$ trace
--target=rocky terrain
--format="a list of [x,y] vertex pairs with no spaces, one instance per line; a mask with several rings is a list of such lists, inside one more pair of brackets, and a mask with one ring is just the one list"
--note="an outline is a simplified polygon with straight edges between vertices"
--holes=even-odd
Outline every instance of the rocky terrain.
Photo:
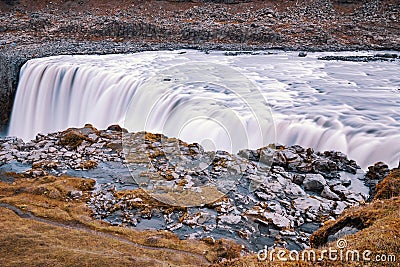
[[274,48],[297,50],[318,50],[333,51],[338,50],[377,49],[400,50],[399,2],[395,0],[375,1],[339,0],[295,1],[118,1],[118,6],[113,2],[104,0],[64,1],[60,0],[50,1],[2,0],[0,4],[0,78],[0,132],[5,132],[7,127],[17,84],[19,68],[30,58],[62,54],[92,54],[123,53],[157,49],[170,49],[185,48],[231,50],[248,50]]
[[[146,231],[114,226],[93,219],[90,211],[85,202],[90,196],[95,184],[93,179],[80,178],[63,175],[58,177],[47,175],[34,178],[25,177],[21,174],[9,173],[1,173],[2,179],[7,177],[13,179],[12,183],[0,181],[0,226],[2,230],[0,234],[2,266],[83,266],[207,266],[218,261],[223,258],[228,259],[235,258],[240,255],[241,247],[228,240],[219,240],[214,242],[193,240],[181,240],[171,232],[150,230]],[[81,192],[80,196],[76,197],[75,191]]]
[[9,11],[1,14],[3,23],[0,29],[2,33],[2,45],[9,46],[65,40],[92,41],[99,40],[121,42],[190,43],[195,44],[218,43],[234,43],[246,45],[262,45],[271,47],[335,49],[364,48],[398,48],[399,42],[399,1],[332,1],[328,0],[308,1],[233,1],[231,4],[215,3],[219,1],[119,1],[118,6],[108,1],[85,1],[27,1],[2,1],[2,10]]
[[[273,145],[255,150],[242,150],[236,156],[222,151],[206,152],[197,144],[187,144],[179,140],[152,133],[128,133],[116,124],[102,131],[86,125],[82,128],[38,136],[30,142],[8,137],[0,139],[0,240],[3,245],[0,254],[7,265],[45,265],[62,266],[61,262],[71,266],[88,265],[155,265],[188,266],[192,265],[245,266],[250,264],[276,267],[276,263],[260,263],[252,253],[267,247],[300,251],[311,247],[322,249],[344,235],[355,248],[368,248],[381,253],[400,251],[398,238],[399,172],[379,161],[365,173],[343,153],[333,151],[319,152],[298,146]],[[291,1],[124,1],[114,2],[102,0],[60,1],[1,0],[0,5],[0,135],[6,132],[21,66],[29,59],[60,54],[101,54],[184,48],[242,51],[273,48],[299,50],[299,56],[307,56],[306,51],[317,50],[329,51],[370,49],[377,50],[400,50],[400,4],[398,0],[373,1],[343,0]],[[392,52],[377,52],[376,56],[360,58],[321,58],[321,60],[399,60]]]
[[[92,210],[94,218],[106,221],[114,225],[148,229],[170,230],[184,239],[229,238],[242,244],[245,251],[257,251],[266,245],[298,250],[309,248],[309,236],[326,221],[337,218],[346,208],[366,202],[369,192],[362,191],[357,184],[363,184],[363,175],[354,175],[360,171],[356,163],[339,152],[316,153],[311,149],[305,149],[299,146],[272,146],[254,150],[241,150],[238,155],[231,155],[223,151],[205,152],[199,144],[187,144],[176,139],[149,133],[123,133],[119,126],[110,126],[108,130],[98,130],[89,125],[79,129],[72,129],[48,135],[38,135],[36,139],[25,144],[21,139],[8,138],[1,140],[0,169],[4,172],[18,172],[30,177],[70,175],[96,179],[96,188],[86,203]],[[72,198],[82,198],[82,191],[70,191]]]
[[[360,257],[348,258],[344,257],[340,260],[334,258],[321,260],[316,260],[289,259],[287,250],[283,250],[285,261],[279,260],[276,256],[271,260],[260,260],[260,258],[254,255],[248,255],[216,264],[213,266],[261,266],[265,267],[276,266],[359,266],[398,266],[400,246],[398,238],[400,231],[398,224],[400,213],[399,207],[400,203],[400,168],[392,170],[376,187],[377,193],[369,203],[347,209],[340,215],[338,219],[325,222],[323,226],[313,233],[310,239],[312,249],[302,251],[303,254],[313,252],[320,256],[327,251],[337,251],[346,255],[349,251],[361,253],[367,251],[371,252],[370,256],[366,261]],[[378,163],[378,169],[383,166]]]
[[[238,261],[253,261],[251,252],[256,252],[264,248],[282,248],[299,251],[332,243],[344,235],[364,234],[365,230],[390,215],[390,220],[397,220],[398,215],[390,213],[398,204],[378,206],[379,214],[373,211],[373,219],[368,219],[371,211],[364,207],[368,201],[373,201],[372,205],[377,206],[376,200],[389,199],[398,196],[398,177],[396,173],[388,176],[390,171],[384,163],[378,163],[370,167],[367,173],[363,173],[354,161],[347,159],[346,155],[335,151],[318,152],[298,146],[271,145],[257,150],[242,150],[236,156],[222,151],[206,152],[197,144],[188,144],[174,138],[145,132],[129,133],[116,124],[105,130],[99,130],[88,124],[81,128],[71,128],[61,132],[37,136],[35,140],[26,143],[17,138],[0,138],[0,209],[10,209],[20,216],[63,227],[73,224],[77,231],[101,221],[110,227],[145,231],[141,234],[148,237],[147,231],[160,231],[171,234],[166,240],[193,240],[208,246],[205,261],[223,264],[242,255],[250,255]],[[143,241],[133,241],[147,246],[170,247],[166,241],[151,236]],[[187,264],[179,258],[183,251],[175,249],[176,259],[169,259],[173,263]],[[68,214],[57,206],[64,200]],[[106,233],[105,238],[115,238]],[[97,258],[98,263],[107,259]],[[399,245],[394,239],[393,247]],[[41,220],[43,216],[51,221]],[[196,251],[189,257],[196,257]]]

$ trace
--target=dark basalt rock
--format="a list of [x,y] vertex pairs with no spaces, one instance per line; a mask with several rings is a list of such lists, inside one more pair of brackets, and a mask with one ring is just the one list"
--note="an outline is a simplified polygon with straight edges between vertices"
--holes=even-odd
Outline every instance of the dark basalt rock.
[[372,201],[376,193],[376,185],[380,182],[388,175],[390,171],[388,165],[382,162],[379,162],[374,164],[374,166],[372,166],[368,167],[368,171],[365,176],[365,183],[370,189],[368,201]]
[[315,153],[311,148],[305,149],[295,145],[290,147],[276,146],[276,150],[271,153],[271,147],[266,147],[255,150],[243,150],[238,153],[238,155],[256,162],[261,161],[262,155],[270,155],[271,163],[272,166],[280,166],[289,171],[295,171],[299,173],[319,173],[327,179],[339,178],[339,172],[343,171],[355,174],[360,168],[354,160],[349,160],[346,155],[340,152],[333,151],[317,152]]
[[307,174],[303,182],[303,185],[306,190],[321,192],[327,184],[323,176],[319,174]]
[[300,52],[299,52],[298,56],[301,57],[306,57],[307,56],[307,52],[302,51]]
[[376,54],[372,56],[326,56],[320,57],[317,59],[322,60],[333,60],[342,61],[361,62],[381,61],[393,61],[397,59],[399,55],[395,54]]

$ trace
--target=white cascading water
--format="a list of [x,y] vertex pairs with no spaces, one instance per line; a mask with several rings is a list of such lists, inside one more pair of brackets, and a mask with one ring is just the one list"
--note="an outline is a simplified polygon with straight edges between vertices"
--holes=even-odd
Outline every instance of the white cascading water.
[[[8,135],[21,137],[26,140],[34,138],[37,133],[48,133],[90,123],[100,129],[116,123],[126,126],[131,131],[147,130],[177,137],[185,141],[201,143],[209,149],[219,149],[235,152],[242,148],[256,148],[273,141],[288,145],[297,144],[319,150],[337,150],[347,154],[364,168],[378,161],[384,161],[392,167],[397,166],[400,156],[400,62],[358,62],[320,61],[317,57],[327,55],[341,55],[350,53],[311,53],[305,58],[300,58],[293,52],[261,53],[257,55],[246,54],[235,56],[227,56],[222,52],[205,53],[189,50],[185,51],[169,51],[147,52],[125,55],[81,56],[60,56],[30,60],[22,67]],[[368,51],[351,54],[368,55]]]

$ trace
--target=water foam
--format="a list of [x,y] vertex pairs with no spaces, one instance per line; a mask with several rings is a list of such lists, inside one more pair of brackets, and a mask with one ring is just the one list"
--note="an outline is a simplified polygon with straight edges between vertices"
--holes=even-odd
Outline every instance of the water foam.
[[[190,142],[212,141],[211,147],[234,152],[243,147],[233,146],[226,138],[234,138],[231,133],[239,121],[230,116],[234,113],[240,115],[240,123],[250,125],[246,128],[251,134],[254,121],[238,99],[218,85],[196,84],[175,87],[167,93],[161,90],[144,91],[144,84],[164,70],[182,64],[205,62],[227,66],[240,72],[256,85],[267,100],[272,111],[276,128],[276,141],[285,145],[297,144],[319,150],[340,150],[356,160],[363,168],[381,159],[393,167],[397,165],[400,158],[400,78],[396,74],[400,73],[400,62],[353,62],[319,61],[316,57],[333,53],[311,53],[305,58],[299,58],[296,53],[287,52],[263,53],[256,55],[245,54],[236,56],[227,56],[222,52],[213,52],[209,54],[188,50],[183,54],[179,51],[160,51],[123,55],[59,56],[30,60],[22,67],[8,134],[21,137],[26,140],[34,138],[37,133],[47,133],[91,123],[100,129],[115,123],[123,125],[129,105],[137,106],[137,118],[147,115],[143,110],[151,103],[153,114],[147,124],[147,130],[163,131]],[[194,116],[199,117],[197,110],[209,110],[214,107],[214,112],[205,113],[209,118],[197,124],[189,119]],[[225,125],[233,125],[226,135],[223,128],[216,134],[217,124],[212,122],[224,121]],[[254,148],[261,143],[251,141],[252,137],[241,145]],[[174,124],[186,126],[180,132],[173,128]],[[169,81],[173,83],[175,77],[171,76]],[[154,107],[154,100],[160,104]],[[129,130],[145,130],[137,128]]]

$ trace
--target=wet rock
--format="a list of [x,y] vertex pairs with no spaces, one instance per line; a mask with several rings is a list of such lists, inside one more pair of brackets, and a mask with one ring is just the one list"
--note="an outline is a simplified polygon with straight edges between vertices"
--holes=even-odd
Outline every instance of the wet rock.
[[270,212],[266,212],[262,214],[264,218],[268,221],[271,221],[276,227],[284,229],[289,228],[291,225],[291,221],[283,216],[282,215]]
[[307,174],[303,182],[303,185],[306,190],[314,191],[319,192],[324,189],[324,188],[327,184],[326,181],[322,175],[318,174]]
[[307,52],[303,51],[299,52],[298,56],[301,57],[306,57],[307,56]]
[[365,176],[365,182],[368,187],[369,185],[369,196],[368,201],[372,201],[376,193],[376,185],[384,179],[389,173],[389,166],[382,162],[378,162],[371,166],[368,167],[368,171]]
[[339,201],[335,203],[336,206],[334,210],[333,209],[333,213],[337,216],[341,214],[347,206],[344,202],[339,202]]
[[[172,231],[182,238],[202,238],[211,236],[216,239],[222,238],[241,239],[250,250],[256,250],[265,245],[289,245],[295,248],[309,247],[308,234],[302,224],[311,224],[320,225],[323,219],[337,217],[344,209],[360,201],[360,194],[354,194],[342,185],[342,180],[332,176],[328,171],[334,173],[354,165],[339,153],[316,153],[312,150],[296,146],[271,146],[256,150],[244,150],[237,155],[233,155],[220,151],[210,154],[197,144],[189,144],[159,135],[147,133],[124,133],[125,137],[129,138],[125,145],[133,152],[126,156],[120,143],[122,135],[117,126],[102,130],[98,130],[89,125],[82,128],[76,128],[61,132],[38,136],[34,141],[25,143],[16,139],[1,139],[0,161],[7,167],[14,160],[27,165],[26,175],[30,177],[44,175],[48,171],[60,176],[65,173],[96,178],[97,186],[88,203],[93,212],[94,217],[116,225],[143,229],[147,228]],[[222,199],[214,199],[209,203],[186,208],[159,202],[140,191],[148,188],[152,190],[157,186],[163,190],[168,188],[198,193],[205,192],[203,186],[212,183],[225,193]],[[71,132],[70,140],[74,145],[60,143]],[[79,192],[71,192],[70,198],[82,197]],[[333,194],[343,197],[340,202]],[[194,163],[201,170],[193,169]],[[129,166],[128,170],[121,162]],[[271,163],[270,168],[264,167]]]
[[343,186],[347,186],[346,187],[351,185],[351,179],[349,178],[341,178],[341,182]]
[[241,220],[241,216],[239,215],[224,215],[216,217],[218,218],[220,223],[232,224],[236,224],[240,222]]
[[330,190],[329,186],[325,186],[322,192],[321,193],[321,197],[323,197],[327,199],[334,200],[340,200],[340,197],[336,194]]
[[363,196],[359,194],[350,193],[346,195],[346,198],[348,202],[352,202],[359,203],[365,201],[364,197]]
[[389,57],[373,56],[324,56],[317,59],[322,60],[338,60],[343,61],[358,62],[362,62],[381,61],[391,61],[394,59],[391,57],[387,58]]
[[112,125],[108,127],[107,130],[119,132],[123,132],[127,133],[128,132],[127,130],[122,128],[121,126],[117,125]]
[[342,181],[338,179],[329,179],[331,180],[327,180],[328,187],[329,186],[331,187],[342,184]]
[[308,197],[301,197],[294,200],[293,199],[293,204],[296,210],[300,211],[301,212],[314,212],[318,211],[322,203],[314,198]]
[[337,240],[344,236],[345,236],[357,233],[360,230],[354,227],[346,226],[345,226],[334,234],[328,236],[327,239],[328,242],[332,242]]
[[389,166],[382,162],[377,162],[379,163],[375,163],[374,166],[372,166],[368,167],[368,171],[366,174],[366,178],[370,179],[371,180],[381,180],[385,177],[386,177],[389,172]]
[[334,192],[340,196],[342,198],[346,198],[346,195],[350,194],[349,193],[348,189],[341,184],[337,184],[339,185],[336,185],[331,188],[333,192]]
[[317,230],[320,226],[319,224],[315,223],[305,223],[300,226],[300,228],[301,230],[307,233],[311,234]]
[[297,197],[306,195],[305,191],[302,188],[296,184],[290,183],[289,185],[288,183],[284,190],[285,194],[289,197]]
[[275,198],[276,196],[276,195],[272,193],[268,194],[264,192],[258,192],[260,191],[256,192],[255,191],[256,196],[263,200],[270,200]]
[[298,185],[302,185],[305,178],[305,175],[298,174],[294,174],[293,177],[293,182],[297,184]]

